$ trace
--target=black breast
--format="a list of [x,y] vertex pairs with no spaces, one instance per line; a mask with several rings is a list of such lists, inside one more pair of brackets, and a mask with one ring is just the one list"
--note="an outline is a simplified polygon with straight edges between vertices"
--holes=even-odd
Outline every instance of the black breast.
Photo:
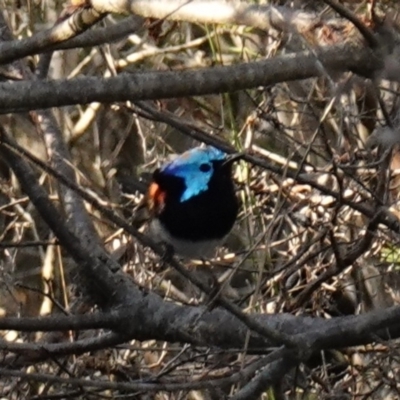
[[216,165],[213,176],[210,181],[208,190],[201,193],[184,202],[180,202],[180,198],[185,188],[184,182],[182,178],[170,176],[166,176],[159,173],[155,177],[158,184],[167,192],[165,206],[158,218],[174,237],[195,241],[199,240],[216,239],[224,237],[232,229],[238,213],[238,201],[234,189],[234,185],[231,176],[231,169],[230,165]]

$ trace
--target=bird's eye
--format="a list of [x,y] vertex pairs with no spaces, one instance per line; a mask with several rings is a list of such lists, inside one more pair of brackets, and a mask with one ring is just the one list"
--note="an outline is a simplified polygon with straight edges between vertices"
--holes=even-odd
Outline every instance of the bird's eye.
[[202,163],[199,168],[201,172],[208,172],[212,169],[211,168],[210,164],[204,163]]

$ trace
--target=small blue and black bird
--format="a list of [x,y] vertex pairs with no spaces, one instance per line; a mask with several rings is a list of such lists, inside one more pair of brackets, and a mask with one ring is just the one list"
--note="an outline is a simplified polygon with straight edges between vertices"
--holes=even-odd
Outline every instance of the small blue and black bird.
[[153,172],[152,182],[148,188],[147,203],[151,216],[149,231],[150,235],[158,242],[162,242],[173,248],[174,253],[184,257],[193,258],[203,258],[211,256],[217,246],[221,244],[234,225],[238,212],[239,206],[232,177],[232,163],[241,157],[241,153],[229,155],[218,149],[210,146],[194,148],[182,154]]

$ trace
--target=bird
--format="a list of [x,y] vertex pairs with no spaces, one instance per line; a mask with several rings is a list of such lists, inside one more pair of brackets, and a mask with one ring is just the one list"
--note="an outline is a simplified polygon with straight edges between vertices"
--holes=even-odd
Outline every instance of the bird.
[[154,171],[147,193],[147,205],[150,215],[149,234],[156,242],[165,244],[175,254],[184,258],[197,259],[203,259],[212,256],[217,246],[221,245],[233,227],[239,211],[239,205],[232,176],[232,163],[242,157],[242,153],[233,154],[229,155],[223,151],[213,146],[198,146],[183,153]]

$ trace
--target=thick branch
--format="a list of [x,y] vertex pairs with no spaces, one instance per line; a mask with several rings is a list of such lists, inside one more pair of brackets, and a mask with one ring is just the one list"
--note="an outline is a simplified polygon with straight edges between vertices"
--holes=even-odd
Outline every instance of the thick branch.
[[[219,308],[209,311],[206,307],[182,306],[164,301],[158,296],[152,293],[143,293],[132,284],[131,304],[110,313],[81,316],[53,316],[38,318],[8,318],[0,319],[0,328],[27,331],[50,331],[93,328],[104,328],[118,330],[120,326],[124,326],[124,334],[131,339],[144,340],[156,339],[171,342],[181,342],[225,348],[242,348],[245,342],[248,328],[225,310]],[[400,306],[356,316],[337,317],[329,320],[322,318],[302,316],[293,316],[289,314],[260,314],[251,316],[258,323],[285,334],[294,336],[295,340],[301,340],[310,351],[359,345],[374,342],[378,334],[384,339],[393,339],[400,336]],[[264,353],[271,344],[268,340],[252,333],[249,342],[249,349],[253,352]]]
[[170,1],[156,0],[91,0],[91,6],[100,13],[129,13],[146,17],[161,19],[165,19],[198,23],[210,23],[236,25],[244,25],[267,30],[273,28],[284,31],[294,28],[301,30],[304,25],[308,26],[315,23],[319,17],[314,13],[299,11],[286,7],[250,4],[246,2],[234,1],[206,0],[197,0],[193,1],[181,0],[174,0]]
[[5,83],[0,85],[0,113],[6,113],[10,112],[97,102],[107,103],[132,100],[158,99],[211,94],[216,93],[231,92],[276,84],[282,82],[321,76],[320,62],[327,69],[337,72],[354,71],[364,75],[369,76],[380,69],[381,65],[370,50],[357,47],[340,45],[322,48],[315,52],[319,55],[317,60],[314,53],[309,51],[272,58],[267,60],[232,66],[224,66],[184,71],[150,72],[130,74],[123,74],[119,76],[106,79],[90,77],[71,80],[63,80],[40,82],[21,82]]

